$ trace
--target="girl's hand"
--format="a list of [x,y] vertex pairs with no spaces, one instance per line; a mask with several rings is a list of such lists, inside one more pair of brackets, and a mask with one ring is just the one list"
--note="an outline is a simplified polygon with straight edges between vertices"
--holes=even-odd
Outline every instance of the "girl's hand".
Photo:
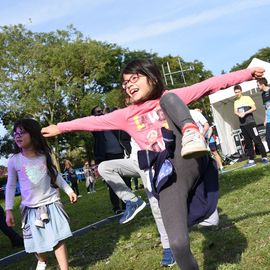
[[264,68],[258,67],[253,67],[255,68],[251,68],[251,71],[254,78],[257,79],[263,77],[265,70]]
[[73,192],[69,194],[70,202],[72,203],[76,203],[77,201],[77,196],[75,192]]
[[13,212],[12,210],[7,210],[6,213],[6,222],[9,227],[14,227],[15,225],[15,221],[14,217]]
[[42,133],[44,137],[49,137],[56,136],[62,133],[57,126],[58,125],[52,125],[48,126],[44,128],[41,129],[41,133]]

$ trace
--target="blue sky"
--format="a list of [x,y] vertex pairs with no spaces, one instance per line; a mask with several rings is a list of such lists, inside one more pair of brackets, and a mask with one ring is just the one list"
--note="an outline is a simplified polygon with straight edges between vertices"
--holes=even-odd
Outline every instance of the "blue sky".
[[[269,22],[270,0],[210,0],[206,1],[196,0],[138,0],[134,1],[114,0],[29,0],[25,1],[19,0],[5,1],[1,0],[0,25],[6,25],[22,23],[29,29],[36,32],[46,32],[58,29],[66,29],[67,25],[73,24],[85,37],[117,44],[125,48],[156,52],[161,56],[170,55],[179,55],[186,61],[198,60],[204,62],[205,68],[212,71],[217,76],[222,70],[229,71],[234,65],[247,59],[261,48],[270,46],[269,30]],[[4,131],[0,127],[0,134]]]

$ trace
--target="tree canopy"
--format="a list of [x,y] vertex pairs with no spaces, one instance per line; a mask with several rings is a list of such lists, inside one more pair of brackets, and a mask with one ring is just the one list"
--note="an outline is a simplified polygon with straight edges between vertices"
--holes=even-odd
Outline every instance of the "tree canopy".
[[[121,71],[125,64],[134,59],[151,59],[156,62],[162,72],[168,73],[168,66],[173,74],[173,85],[169,76],[164,76],[164,81],[167,81],[167,89],[177,88],[196,83],[213,76],[210,70],[205,70],[203,63],[198,60],[186,63],[180,55],[159,57],[157,53],[143,51],[132,51],[117,45],[86,38],[71,25],[65,29],[47,33],[30,31],[23,25],[4,26],[0,27],[0,51],[1,55],[0,62],[0,117],[5,127],[10,130],[15,120],[24,117],[36,118],[43,126],[89,115],[92,107],[105,104],[110,107],[120,107],[124,106],[119,76]],[[92,135],[88,132],[80,133],[66,134],[50,140],[57,152],[66,154],[73,151],[77,152],[76,148],[84,149],[81,159],[92,156]],[[0,155],[9,155],[11,141],[9,135],[1,138],[0,149]],[[190,107],[200,107],[209,115],[210,109],[208,97],[196,102]],[[270,57],[270,48],[266,48],[259,51],[255,56],[261,59],[269,61]],[[240,64],[235,65],[232,70],[245,68],[250,59]]]

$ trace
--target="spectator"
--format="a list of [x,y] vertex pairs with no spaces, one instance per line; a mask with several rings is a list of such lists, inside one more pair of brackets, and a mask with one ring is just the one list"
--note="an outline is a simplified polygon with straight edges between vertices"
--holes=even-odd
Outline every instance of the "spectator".
[[96,191],[94,187],[96,182],[93,170],[90,166],[88,161],[85,161],[83,168],[84,173],[85,177],[87,193],[92,193],[96,192]]
[[267,155],[263,144],[257,130],[256,123],[254,119],[253,113],[256,109],[255,103],[250,96],[242,96],[242,89],[240,85],[235,85],[234,88],[235,97],[236,97],[234,104],[234,112],[239,118],[241,131],[244,138],[246,154],[247,154],[248,160],[247,164],[244,165],[244,168],[248,168],[256,165],[254,158],[255,156],[253,142],[254,142],[262,158],[261,160],[262,164],[268,164]]
[[[124,136],[124,133],[117,130],[112,131],[108,130],[109,131],[93,131],[92,133],[95,139],[94,144],[94,158],[97,165],[103,161],[116,159],[120,159],[124,157],[124,151],[128,153],[131,150],[125,148],[128,146],[126,137],[124,141],[123,138],[127,133]],[[121,201],[109,185],[108,186],[110,199],[114,213],[118,214],[125,210],[125,203]],[[104,114],[102,109],[98,105],[91,110],[91,114],[94,116],[99,117]],[[128,186],[131,186],[130,178],[126,178],[124,179]],[[121,210],[120,203],[123,205]],[[121,144],[119,139],[122,139]],[[130,149],[130,144],[129,147]]]
[[270,150],[270,87],[268,86],[268,82],[266,78],[261,78],[257,80],[257,85],[260,90],[262,93],[262,98],[263,104],[265,108],[265,116],[264,125],[266,128],[266,139],[268,147],[269,152]]
[[213,133],[213,129],[212,125],[210,128],[208,121],[204,116],[202,113],[202,110],[198,108],[194,109],[196,110],[190,110],[191,115],[193,119],[198,126],[200,131],[203,135],[208,143],[211,153],[213,157],[216,161],[219,169],[222,174],[224,171],[222,163],[222,160],[219,154],[218,153],[215,138]]
[[79,192],[78,181],[75,171],[71,162],[71,161],[66,159],[65,161],[64,159],[64,173],[66,172],[68,176],[68,181],[70,181],[72,189],[74,190],[77,195],[78,198],[82,197]]

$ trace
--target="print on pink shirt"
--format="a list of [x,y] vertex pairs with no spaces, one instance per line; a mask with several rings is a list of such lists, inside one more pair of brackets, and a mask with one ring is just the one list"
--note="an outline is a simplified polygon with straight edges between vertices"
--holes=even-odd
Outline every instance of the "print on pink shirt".
[[134,116],[133,119],[138,131],[143,133],[145,135],[144,138],[146,138],[147,149],[152,150],[158,152],[164,149],[165,147],[162,136],[161,131],[161,127],[163,127],[168,128],[168,124],[165,118],[165,116],[162,110],[159,105],[155,109],[151,111],[144,114]]

